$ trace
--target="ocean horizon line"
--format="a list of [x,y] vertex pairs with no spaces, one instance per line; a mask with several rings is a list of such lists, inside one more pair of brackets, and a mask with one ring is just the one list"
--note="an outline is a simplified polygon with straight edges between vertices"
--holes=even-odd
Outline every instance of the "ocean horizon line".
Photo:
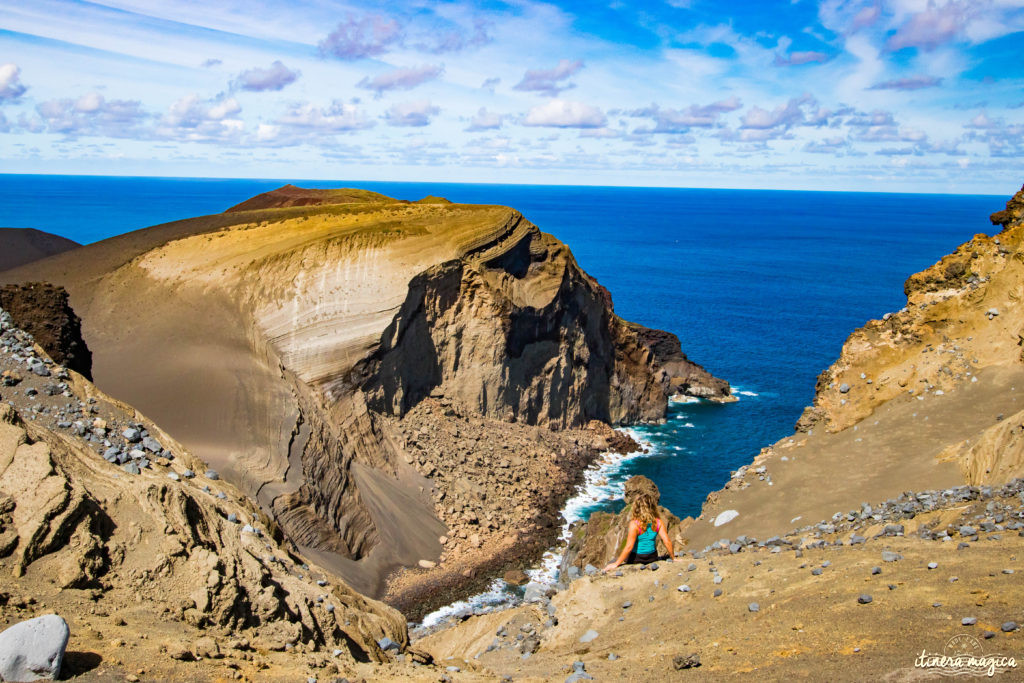
[[67,173],[28,173],[6,172],[0,174],[0,179],[8,177],[29,178],[67,178],[188,181],[258,181],[292,183],[368,183],[398,185],[434,185],[548,188],[616,189],[745,192],[761,192],[876,195],[897,196],[1003,197],[1006,193],[938,192],[920,192],[842,189],[795,189],[789,188],[653,185],[619,184],[586,184],[503,182],[485,182],[410,180],[364,179],[298,178],[251,176],[218,176],[134,175]]

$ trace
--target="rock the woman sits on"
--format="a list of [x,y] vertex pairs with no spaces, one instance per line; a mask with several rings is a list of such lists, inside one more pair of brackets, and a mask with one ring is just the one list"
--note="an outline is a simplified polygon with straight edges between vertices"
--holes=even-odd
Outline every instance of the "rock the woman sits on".
[[[656,501],[648,494],[644,493],[636,497],[633,503],[626,541],[619,556],[604,568],[605,572],[613,570],[624,563],[648,564],[661,559],[672,561],[674,554],[672,543],[668,536],[665,523],[659,516]],[[659,557],[657,550],[657,538],[662,540],[668,552],[666,558]]]

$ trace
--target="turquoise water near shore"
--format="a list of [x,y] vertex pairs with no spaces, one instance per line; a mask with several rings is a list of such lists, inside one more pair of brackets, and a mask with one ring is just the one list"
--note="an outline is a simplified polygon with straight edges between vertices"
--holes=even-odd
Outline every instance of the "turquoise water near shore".
[[759,449],[791,432],[794,422],[812,398],[815,376],[833,361],[847,335],[858,325],[903,306],[902,282],[978,232],[991,232],[986,215],[1003,207],[1006,197],[986,196],[640,188],[279,180],[232,180],[0,175],[0,227],[34,227],[86,243],[157,223],[217,211],[287,182],[318,187],[361,187],[408,200],[434,193],[459,202],[503,204],[518,208],[537,225],[568,243],[581,265],[611,291],[617,312],[626,319],[677,333],[689,357],[732,383],[741,400],[734,404],[673,403],[665,425],[638,426],[634,432],[652,447],[648,455],[608,463],[567,514],[584,517],[596,508],[614,509],[623,478],[639,472],[652,478],[663,492],[663,503],[680,516],[697,514],[706,494],[721,487],[734,469],[749,462]]

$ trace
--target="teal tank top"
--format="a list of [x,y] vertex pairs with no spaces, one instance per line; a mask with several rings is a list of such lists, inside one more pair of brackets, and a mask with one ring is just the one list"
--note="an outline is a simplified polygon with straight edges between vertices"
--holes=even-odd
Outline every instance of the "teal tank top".
[[656,551],[656,545],[657,533],[649,524],[647,529],[642,533],[637,536],[636,549],[636,554],[648,554]]

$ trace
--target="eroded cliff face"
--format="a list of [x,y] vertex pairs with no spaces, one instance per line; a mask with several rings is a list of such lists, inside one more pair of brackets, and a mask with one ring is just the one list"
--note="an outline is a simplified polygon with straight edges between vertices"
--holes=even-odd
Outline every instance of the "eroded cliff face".
[[1007,209],[991,216],[993,224],[1002,226],[1002,231],[992,236],[980,233],[929,268],[908,278],[904,287],[908,306],[854,331],[844,345],[838,360],[818,378],[814,403],[800,421],[802,431],[819,424],[831,431],[840,431],[866,418],[879,406],[899,396],[942,394],[988,367],[1020,365],[1024,312],[1019,302],[1024,292],[1024,253],[1021,248],[1024,237],[1024,189],[1007,202]]
[[[387,659],[376,642],[386,636],[403,646],[408,642],[404,619],[396,610],[364,597],[318,568],[291,555],[271,522],[251,501],[217,476],[182,445],[133,408],[105,394],[86,379],[54,362],[0,309],[0,368],[3,372],[0,409],[0,570],[4,575],[1,608],[10,609],[11,592],[43,601],[66,617],[80,646],[88,627],[110,633],[127,618],[135,621],[136,634],[155,636],[153,642],[131,638],[139,661],[158,678],[190,677],[188,661],[214,656],[226,635],[247,644],[234,648],[268,650],[338,648],[342,665]],[[105,645],[107,659],[118,656],[116,643]],[[148,628],[137,629],[144,617]]]
[[[615,316],[608,293],[579,268],[567,247],[506,207],[455,205],[438,199],[412,204],[361,191],[324,191],[285,187],[234,207],[229,213],[157,227],[83,248],[35,266],[33,273],[65,285],[82,316],[99,385],[145,410],[269,511],[291,541],[349,579],[356,588],[378,595],[388,571],[439,557],[445,528],[435,488],[440,480],[417,470],[399,422],[430,395],[452,402],[452,425],[473,416],[523,427],[580,428],[592,419],[614,423],[661,419],[672,393],[726,399],[730,387],[684,357],[675,336],[625,322]],[[570,480],[586,462],[593,437],[573,436]],[[540,446],[554,460],[567,451],[563,443]]]
[[430,268],[410,281],[407,298],[382,336],[379,348],[359,367],[368,404],[376,411],[401,416],[434,391],[458,401],[477,414],[508,421],[562,428],[580,426],[594,419],[615,424],[661,419],[671,392],[711,396],[728,396],[728,386],[682,356],[675,336],[629,324],[615,316],[608,293],[578,267],[565,245],[527,224],[523,236],[496,257],[471,255]]

